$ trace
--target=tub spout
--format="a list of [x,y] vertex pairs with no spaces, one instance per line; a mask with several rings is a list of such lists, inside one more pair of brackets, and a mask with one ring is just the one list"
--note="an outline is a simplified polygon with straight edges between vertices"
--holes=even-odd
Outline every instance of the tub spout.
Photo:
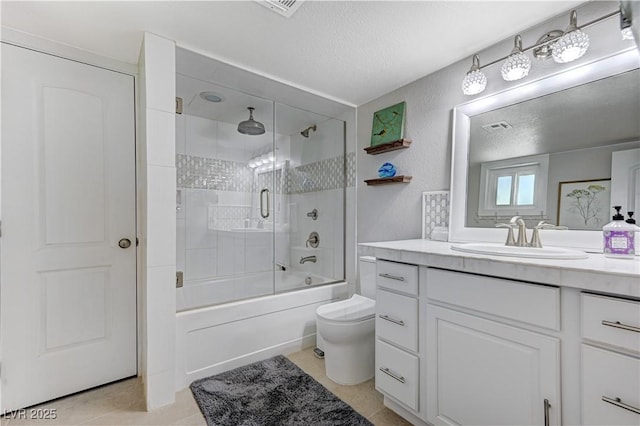
[[317,257],[314,255],[310,255],[312,256],[301,257],[300,262],[300,264],[305,264],[303,263],[309,262],[316,263],[317,261]]

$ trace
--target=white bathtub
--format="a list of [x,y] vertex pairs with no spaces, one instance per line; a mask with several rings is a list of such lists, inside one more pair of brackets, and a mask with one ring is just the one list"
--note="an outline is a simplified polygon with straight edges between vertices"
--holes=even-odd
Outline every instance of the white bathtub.
[[[185,286],[176,290],[176,310],[179,312],[241,300],[271,295],[330,283],[336,280],[307,272],[286,270],[288,271],[275,270],[275,271],[247,274],[240,276],[186,283]],[[274,290],[274,273],[275,275],[275,293]]]
[[[182,390],[195,380],[280,354],[290,353],[314,345],[316,336],[315,311],[322,304],[346,298],[348,291],[346,282],[318,285],[304,285],[304,278],[310,274],[303,274],[303,289],[292,291],[292,287],[299,286],[300,278],[297,273],[288,271],[282,274],[283,282],[276,284],[276,289],[283,293],[195,309],[187,310],[177,313],[176,330],[176,390]],[[206,290],[199,288],[191,294],[182,290],[185,306],[188,299],[198,300],[195,295],[205,299]],[[219,297],[214,288],[208,297]],[[267,290],[271,294],[271,283]],[[320,283],[322,277],[315,277]]]

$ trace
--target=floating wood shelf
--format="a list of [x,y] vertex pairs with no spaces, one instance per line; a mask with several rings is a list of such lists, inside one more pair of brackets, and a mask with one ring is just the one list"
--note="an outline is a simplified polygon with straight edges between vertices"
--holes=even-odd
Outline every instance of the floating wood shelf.
[[364,181],[367,185],[380,185],[394,183],[408,183],[412,180],[412,176],[401,175],[397,176],[384,178],[369,179]]
[[398,140],[378,145],[365,148],[364,149],[368,154],[375,155],[400,149],[405,149],[409,147],[413,140],[410,139],[401,139]]

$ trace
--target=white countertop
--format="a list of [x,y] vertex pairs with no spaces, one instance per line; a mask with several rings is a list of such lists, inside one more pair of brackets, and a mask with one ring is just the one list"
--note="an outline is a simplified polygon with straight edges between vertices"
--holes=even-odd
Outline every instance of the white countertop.
[[417,239],[395,241],[362,243],[358,244],[358,255],[368,255],[383,259],[427,266],[539,283],[578,288],[586,290],[640,298],[640,257],[629,259],[620,259],[608,258],[601,254],[588,254],[588,258],[576,260],[521,258],[468,253],[452,250],[450,242],[445,242]]

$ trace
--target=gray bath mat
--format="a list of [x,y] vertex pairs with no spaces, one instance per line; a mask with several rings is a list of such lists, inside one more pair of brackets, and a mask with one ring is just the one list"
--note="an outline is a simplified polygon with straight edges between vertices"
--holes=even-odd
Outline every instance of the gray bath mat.
[[290,361],[282,355],[270,359],[245,366],[193,382],[190,388],[209,426],[266,426],[299,425],[322,426],[357,425],[368,426],[372,424]]

